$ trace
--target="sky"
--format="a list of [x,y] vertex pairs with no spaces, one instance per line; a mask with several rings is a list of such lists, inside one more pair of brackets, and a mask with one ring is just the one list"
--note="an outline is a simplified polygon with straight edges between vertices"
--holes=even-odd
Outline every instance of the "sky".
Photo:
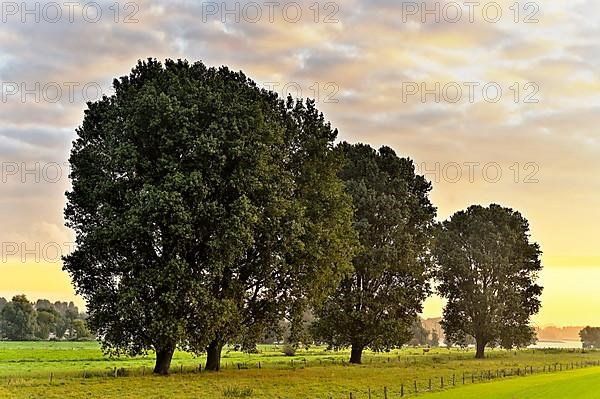
[[[111,79],[128,74],[139,58],[182,58],[243,71],[261,86],[298,97],[312,97],[339,132],[339,140],[391,146],[399,155],[410,157],[434,186],[431,196],[441,220],[470,205],[496,203],[518,209],[530,221],[532,237],[543,249],[542,310],[532,320],[538,325],[600,325],[598,283],[600,279],[600,251],[598,246],[600,205],[600,75],[600,3],[591,0],[478,2],[373,0],[252,2],[183,0],[107,2],[2,2],[0,13],[0,257],[0,297],[24,293],[32,299],[73,300],[82,305],[61,267],[60,255],[68,251],[74,238],[63,222],[64,192],[69,189],[67,159],[76,128],[81,122],[86,101],[112,92]],[[425,304],[424,317],[441,316],[442,301],[434,296]]]

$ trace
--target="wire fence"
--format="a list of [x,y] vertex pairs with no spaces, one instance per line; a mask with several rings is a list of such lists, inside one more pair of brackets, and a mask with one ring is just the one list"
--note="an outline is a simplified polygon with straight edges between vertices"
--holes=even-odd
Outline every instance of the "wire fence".
[[[392,387],[385,386],[378,390],[367,387],[366,392],[349,392],[347,398],[352,399],[380,397],[387,399],[411,396],[427,392],[439,391],[460,385],[466,385],[508,378],[520,377],[537,374],[557,373],[564,371],[600,366],[600,361],[579,361],[581,362],[560,363],[556,363],[540,366],[531,366],[480,371],[456,373],[443,375],[426,379],[415,379],[409,382],[405,381],[400,383],[396,386]],[[329,399],[333,399],[334,395],[329,395]]]
[[[367,386],[360,390],[351,391],[341,397],[338,392],[337,396],[329,395],[326,399],[339,399],[348,398],[352,399],[381,398],[388,399],[406,397],[428,392],[439,391],[462,385],[474,384],[508,378],[522,377],[537,374],[553,373],[590,367],[600,367],[600,360],[589,360],[584,360],[568,362],[556,362],[545,364],[538,362],[534,365],[508,367],[489,369],[466,370],[462,371],[450,370],[433,377],[407,379],[400,377],[394,386],[372,387]],[[5,377],[5,387],[17,385],[30,379],[46,378],[50,384],[58,383],[65,378],[115,378],[153,375],[153,368],[145,366],[139,367],[113,367],[109,369],[99,369],[65,372],[51,372],[46,376],[37,376],[28,378],[18,377]],[[331,357],[314,359],[304,358],[296,358],[275,362],[271,360],[263,361],[245,362],[224,360],[221,364],[223,370],[242,370],[270,368],[277,364],[279,369],[284,362],[292,369],[299,368],[337,366],[351,366],[344,358]],[[441,355],[437,356],[386,356],[377,355],[370,358],[366,358],[364,363],[381,365],[387,363],[391,365],[401,363],[408,367],[412,365],[426,366],[431,363],[461,360],[467,359],[461,353],[456,356]],[[202,374],[206,372],[201,365],[180,364],[172,366],[172,374]],[[561,351],[552,351],[552,353],[559,355]],[[509,356],[500,356],[497,358],[506,358]],[[538,352],[549,352],[541,350]]]

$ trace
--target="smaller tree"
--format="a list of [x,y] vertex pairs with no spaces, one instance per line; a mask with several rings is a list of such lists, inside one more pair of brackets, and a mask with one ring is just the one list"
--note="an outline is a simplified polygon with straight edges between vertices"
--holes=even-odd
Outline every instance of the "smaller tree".
[[84,320],[79,319],[75,319],[72,324],[73,328],[73,330],[71,334],[71,338],[76,340],[89,339],[93,337]]
[[600,348],[600,327],[595,327],[587,326],[579,332],[579,336],[580,336],[583,348],[588,349],[596,348]]
[[65,322],[69,332],[69,337],[73,339],[75,334],[74,329],[74,323],[79,317],[79,309],[75,306],[73,302],[69,302],[69,303],[65,310],[64,316]]
[[35,336],[41,339],[48,339],[50,334],[56,332],[56,323],[60,316],[54,309],[49,308],[37,309],[36,315],[37,327],[35,332]]
[[431,338],[429,342],[429,345],[432,347],[439,347],[439,334],[438,334],[437,330],[433,329],[431,331]]
[[421,318],[417,317],[414,321],[411,327],[411,331],[412,337],[411,341],[409,341],[409,345],[414,346],[423,346],[428,344],[428,332],[423,326]]
[[360,364],[363,350],[367,348],[378,351],[398,348],[411,340],[411,328],[418,313],[422,311],[422,304],[429,293],[430,258],[428,254],[436,210],[427,197],[432,185],[421,176],[416,174],[413,162],[409,159],[398,157],[390,147],[382,147],[378,152],[368,145],[341,143],[337,149],[346,157],[346,163],[339,175],[346,185],[346,190],[352,197],[354,205],[354,227],[358,233],[361,249],[353,260],[354,272],[343,280],[337,289],[317,311],[318,319],[315,325],[315,332],[332,348],[351,347],[350,363]]
[[464,345],[469,335],[476,339],[476,358],[483,358],[486,346],[500,346],[504,348],[521,347],[531,343],[535,335],[529,324],[530,316],[539,312],[542,288],[536,282],[541,266],[539,244],[530,241],[529,223],[518,211],[491,204],[488,208],[473,205],[465,211],[457,212],[440,226],[433,252],[437,265],[438,290],[441,296],[447,299],[442,324],[447,342]]
[[17,295],[12,298],[12,301],[7,303],[3,308],[0,315],[0,334],[10,340],[19,341],[29,340],[33,338],[36,327],[36,316],[34,307],[27,299],[25,295]]

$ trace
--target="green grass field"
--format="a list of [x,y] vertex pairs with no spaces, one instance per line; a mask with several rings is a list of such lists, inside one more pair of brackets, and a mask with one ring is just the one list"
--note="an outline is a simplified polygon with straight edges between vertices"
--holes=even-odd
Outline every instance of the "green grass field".
[[560,399],[564,398],[575,399],[597,399],[600,395],[600,368],[594,368],[570,371],[557,374],[536,375],[526,378],[513,379],[485,384],[480,384],[432,394],[426,396],[430,399],[452,399],[456,398],[465,399],[542,399],[555,398]]
[[[215,398],[238,397],[263,398],[348,398],[351,392],[354,398],[368,398],[370,389],[372,398],[383,398],[384,386],[388,391],[388,398],[398,398],[403,385],[405,397],[415,397],[414,386],[416,380],[418,395],[433,398],[538,398],[537,392],[549,392],[544,398],[588,398],[579,386],[588,383],[588,379],[600,378],[600,366],[573,371],[569,368],[600,362],[600,352],[584,352],[573,350],[556,350],[490,351],[487,359],[475,360],[471,351],[440,348],[426,353],[421,349],[408,348],[387,353],[366,353],[361,366],[347,365],[348,352],[332,352],[319,347],[299,351],[295,357],[288,357],[281,353],[281,348],[271,345],[260,346],[258,355],[225,350],[223,358],[224,371],[218,373],[196,372],[205,359],[180,352],[176,353],[173,363],[173,375],[166,377],[155,377],[150,374],[153,364],[152,356],[145,357],[112,359],[104,357],[97,343],[45,342],[17,343],[0,341],[0,398]],[[571,386],[571,394],[565,396],[554,392],[563,386]],[[525,391],[532,383],[540,388],[531,392]],[[515,375],[502,379],[503,373]],[[535,373],[531,377],[531,366]],[[117,378],[113,375],[117,367]]]

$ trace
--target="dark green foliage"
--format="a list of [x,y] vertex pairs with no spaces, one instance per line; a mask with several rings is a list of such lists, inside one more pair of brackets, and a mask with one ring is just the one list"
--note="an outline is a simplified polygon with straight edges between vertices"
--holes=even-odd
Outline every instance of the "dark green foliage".
[[579,336],[580,336],[583,347],[587,349],[596,348],[600,348],[600,327],[593,327],[587,326],[579,332]]
[[519,213],[495,204],[488,207],[472,206],[465,211],[458,212],[441,224],[433,252],[438,265],[439,294],[447,299],[442,323],[447,343],[465,344],[468,334],[477,340],[477,357],[483,357],[485,346],[519,347],[529,345],[534,338],[534,331],[529,325],[530,316],[539,312],[542,288],[535,282],[542,267],[539,258],[541,252],[537,243],[530,242],[528,221]]
[[413,163],[410,159],[400,158],[388,147],[382,147],[378,152],[367,145],[341,143],[338,149],[346,158],[345,166],[339,174],[345,183],[346,191],[352,196],[354,205],[354,226],[359,235],[361,250],[353,260],[355,270],[353,274],[342,281],[335,293],[329,297],[324,306],[318,309],[319,320],[315,324],[316,333],[333,348],[352,346],[351,362],[360,363],[362,349],[387,350],[401,346],[411,340],[411,328],[424,300],[429,293],[428,274],[430,259],[428,254],[436,210],[427,197],[432,186],[421,176],[416,175]]
[[89,104],[70,157],[73,186],[65,212],[67,223],[76,233],[77,249],[65,258],[65,269],[70,273],[78,292],[87,300],[90,326],[97,331],[107,352],[137,355],[152,349],[157,350],[157,372],[167,373],[176,345],[199,353],[209,347],[209,357],[219,354],[224,343],[235,342],[248,349],[264,335],[266,326],[300,313],[312,297],[317,299],[349,269],[353,243],[350,202],[336,176],[339,160],[330,148],[337,133],[327,125],[311,103],[282,102],[274,93],[259,89],[247,77],[226,68],[206,68],[202,63],[141,61],[129,75],[114,81],[115,95]]
[[7,303],[3,308],[0,314],[0,336],[3,336],[10,340],[29,340],[33,338],[36,327],[36,316],[34,307],[23,294],[12,297],[12,301]]
[[[318,303],[335,288],[341,277],[351,270],[351,261],[356,240],[351,224],[351,199],[343,192],[343,185],[336,176],[341,164],[339,154],[332,152],[332,143],[337,135],[310,101],[305,104],[288,100],[287,104],[277,103],[281,119],[286,124],[281,149],[282,153],[270,159],[271,168],[258,180],[271,181],[271,191],[252,196],[261,210],[249,233],[252,237],[239,257],[230,259],[223,269],[213,276],[211,283],[214,300],[231,306],[219,319],[222,323],[209,347],[206,367],[210,370],[219,369],[220,350],[225,343],[235,343],[250,351],[264,335],[266,328],[278,324],[283,317],[290,322],[290,342],[306,340],[303,316],[308,305]],[[242,176],[251,171],[244,170],[237,176],[222,175],[224,180],[248,180]],[[259,189],[249,185],[245,190]]]

